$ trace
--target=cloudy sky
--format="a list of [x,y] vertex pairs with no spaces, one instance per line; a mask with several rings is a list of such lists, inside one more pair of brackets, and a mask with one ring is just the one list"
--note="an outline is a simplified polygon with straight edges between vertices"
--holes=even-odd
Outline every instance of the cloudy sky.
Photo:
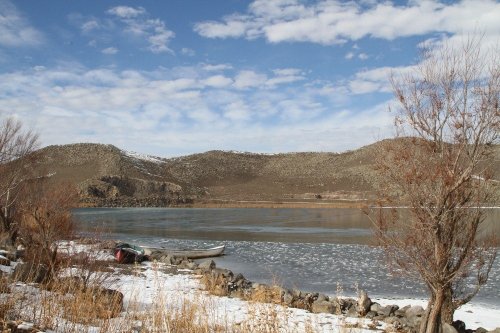
[[500,36],[500,2],[493,0],[412,0],[408,1],[270,0],[173,0],[169,1],[31,0],[14,1],[0,0],[0,117],[13,116],[38,132],[43,145],[83,142],[109,143],[124,149],[161,156],[174,156],[217,149],[268,153],[298,151],[342,151],[359,147],[392,135],[392,116],[387,110],[392,97],[388,79],[390,73],[408,70],[416,64],[422,44],[438,48],[444,40],[455,42],[480,31],[486,44],[498,43]]

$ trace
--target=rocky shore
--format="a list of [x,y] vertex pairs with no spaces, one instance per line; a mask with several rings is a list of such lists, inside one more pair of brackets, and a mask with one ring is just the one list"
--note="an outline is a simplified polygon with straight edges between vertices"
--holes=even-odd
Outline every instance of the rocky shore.
[[[142,265],[121,265],[108,261],[109,265],[113,266],[120,271],[139,268],[144,274],[153,270],[159,270],[165,277],[186,274],[201,282],[202,288],[211,295],[216,295],[215,299],[223,300],[238,299],[244,302],[250,301],[264,303],[305,312],[325,317],[321,317],[323,321],[329,320],[340,317],[349,319],[350,327],[377,330],[405,332],[416,332],[425,310],[422,306],[418,305],[399,306],[395,304],[383,305],[373,301],[364,290],[360,290],[357,298],[330,296],[323,294],[286,289],[279,286],[256,283],[248,280],[242,275],[223,268],[217,267],[212,259],[196,261],[166,255],[158,254]],[[42,265],[34,265],[22,262],[17,253],[5,250],[0,252],[0,268],[2,272],[2,280],[9,281],[15,285],[22,283],[42,283],[45,279],[48,270]],[[118,316],[127,302],[127,289],[119,285],[112,287],[104,285],[96,289],[95,293],[104,294],[119,305],[111,316]],[[0,323],[0,327],[7,332],[26,333],[54,331],[45,331],[33,324],[10,318],[4,317]],[[485,333],[489,332],[500,333],[500,328],[491,331],[481,328],[473,330],[467,329],[463,321],[457,320],[451,325],[446,325],[444,332],[449,333]],[[104,256],[108,260],[113,259],[109,254],[112,247],[112,242],[106,246],[98,245],[101,250],[105,247],[108,254]],[[365,324],[354,324],[356,320]],[[1,295],[7,291],[2,289]],[[79,255],[78,251],[72,251]],[[78,283],[83,282],[77,279]]]

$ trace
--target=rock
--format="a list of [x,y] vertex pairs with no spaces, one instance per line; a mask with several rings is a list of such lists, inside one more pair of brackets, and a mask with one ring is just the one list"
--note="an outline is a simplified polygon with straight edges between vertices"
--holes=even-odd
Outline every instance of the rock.
[[405,317],[406,315],[406,311],[412,306],[408,305],[402,308],[400,308],[394,312],[395,316],[400,317]]
[[347,299],[345,299],[336,297],[332,300],[330,300],[334,305],[336,309],[336,314],[345,313],[346,313],[349,308],[351,304],[349,303]]
[[424,315],[425,311],[423,307],[418,305],[414,306],[412,306],[406,310],[405,315],[407,317],[421,317]]
[[486,333],[488,332],[485,328],[481,327],[478,327],[475,332],[478,333]]
[[234,276],[232,271],[227,269],[218,268],[214,268],[211,273],[212,273],[213,276],[226,279],[230,281],[233,277]]
[[241,273],[239,273],[231,279],[231,283],[237,284],[239,282],[246,279],[244,277]]
[[359,314],[356,306],[351,306],[348,310],[347,309],[346,316],[354,318],[358,318],[360,316]]
[[378,313],[382,308],[382,306],[378,303],[374,302],[376,303],[372,303],[370,307],[370,311],[372,311]]
[[178,257],[172,256],[171,259],[171,263],[174,265],[180,265],[183,261],[187,261],[188,259],[185,257]]
[[381,308],[378,312],[378,314],[382,315],[386,317],[392,316],[399,308],[397,305],[388,305],[386,306]]
[[365,318],[371,319],[377,316],[377,313],[374,311],[369,311],[365,316]]
[[200,263],[198,267],[203,270],[211,270],[216,268],[216,265],[214,261],[212,260],[207,260],[201,263]]
[[325,300],[317,300],[311,304],[311,312],[316,313],[328,313],[333,314],[335,311],[335,307],[332,303]]
[[451,325],[447,323],[443,323],[442,326],[442,333],[458,333],[458,331]]
[[294,297],[290,291],[286,290],[283,297],[283,301],[287,306],[291,306],[294,300]]
[[453,320],[452,326],[460,333],[465,333],[466,331],[466,326],[464,322],[460,320],[455,320],[454,322]]
[[406,310],[405,315],[408,321],[408,326],[415,328],[418,328],[420,325],[421,320],[422,322],[422,317],[424,316],[425,312],[424,308],[422,306],[416,305],[417,306],[412,306]]
[[494,330],[490,331],[487,332],[490,333],[500,333],[500,327],[495,328]]
[[49,276],[49,270],[45,265],[41,264],[37,265],[32,263],[27,262],[25,263],[18,263],[15,268],[13,275],[15,279],[24,282],[30,282],[41,283],[47,280]]
[[0,255],[0,265],[6,266],[10,266],[10,264],[11,260],[10,260],[6,257],[2,255]]
[[357,304],[357,312],[362,316],[366,315],[366,313],[370,311],[371,303],[372,303],[370,298],[369,298],[367,293],[363,290],[361,290],[359,294],[359,296]]
[[191,260],[185,259],[183,259],[183,261],[178,265],[178,267],[184,269],[194,270],[199,266]]
[[320,295],[319,293],[316,299],[318,301],[327,301],[329,300],[328,296],[325,295],[320,293]]

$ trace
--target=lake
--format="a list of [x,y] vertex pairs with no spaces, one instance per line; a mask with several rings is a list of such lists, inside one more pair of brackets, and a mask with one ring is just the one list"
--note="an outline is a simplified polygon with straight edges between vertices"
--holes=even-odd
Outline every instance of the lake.
[[[358,209],[300,209],[296,208],[268,209],[252,208],[246,209],[144,208],[82,208],[74,211],[79,231],[87,235],[96,232],[110,238],[142,245],[164,247],[205,247],[226,244],[226,255],[215,259],[218,266],[242,273],[248,279],[258,282],[276,282],[286,287],[335,295],[340,288],[347,295],[354,295],[356,288],[366,289],[370,296],[399,298],[414,297],[425,297],[425,292],[420,283],[389,274],[384,264],[384,254],[374,246],[370,220]],[[474,301],[500,306],[500,260],[496,259],[489,281]],[[491,209],[485,225],[488,231],[494,230],[500,235],[500,209]]]

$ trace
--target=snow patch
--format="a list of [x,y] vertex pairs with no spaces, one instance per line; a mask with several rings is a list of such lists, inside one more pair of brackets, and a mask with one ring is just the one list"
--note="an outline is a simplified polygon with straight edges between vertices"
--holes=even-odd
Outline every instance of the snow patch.
[[154,163],[161,164],[165,163],[165,162],[162,158],[154,156],[137,153],[137,152],[121,150],[127,156],[131,158],[137,159]]

